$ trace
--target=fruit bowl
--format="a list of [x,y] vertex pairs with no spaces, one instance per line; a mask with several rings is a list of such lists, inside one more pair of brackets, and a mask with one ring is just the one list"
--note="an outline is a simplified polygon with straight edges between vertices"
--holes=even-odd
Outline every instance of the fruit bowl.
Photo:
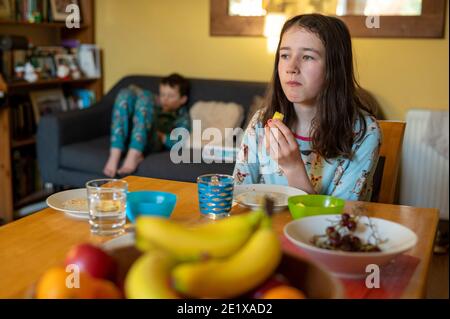
[[293,196],[288,198],[288,207],[293,219],[297,219],[309,216],[328,214],[338,214],[342,212],[344,208],[345,202],[343,199],[338,198],[326,195],[299,195],[297,196]]
[[[36,298],[74,298],[89,299],[127,297],[133,299],[173,299],[177,298],[222,299],[236,298],[269,299],[338,298],[342,297],[342,289],[339,283],[323,268],[311,261],[282,250],[278,235],[272,226],[270,201],[268,201],[266,209],[237,215],[218,221],[189,226],[172,220],[151,216],[142,216],[137,218],[134,231],[106,242],[101,247],[88,243],[82,243],[74,246],[68,251],[63,265],[48,269],[40,276],[36,291]],[[78,270],[73,279],[81,289],[74,289],[67,282],[67,266]]]
[[172,193],[156,191],[136,191],[134,192],[129,192],[127,196],[127,203],[126,214],[128,219],[133,223],[134,223],[138,215],[148,215],[159,216],[169,218],[175,206],[177,199],[176,195]]
[[[299,256],[284,251],[281,262],[275,273],[284,277],[294,287],[304,292],[307,298],[322,299],[336,299],[343,298],[343,290],[341,284],[328,272],[320,266]],[[141,254],[134,246],[134,238],[133,234],[127,234],[121,237],[116,238],[104,244],[104,249],[118,261],[119,267],[119,277],[124,278],[132,264]],[[258,287],[239,298],[253,298],[260,287]]]
[[379,266],[383,266],[397,256],[409,250],[415,246],[417,242],[417,237],[415,233],[408,228],[397,223],[382,219],[376,218],[369,218],[365,216],[361,216],[364,220],[360,220],[357,224],[354,235],[367,242],[376,231],[375,235],[383,241],[379,244],[380,252],[358,252],[326,249],[315,246],[311,241],[314,236],[324,234],[333,221],[339,220],[342,215],[321,215],[315,216],[307,217],[290,222],[284,228],[284,233],[288,240],[303,250],[313,260],[318,262],[335,274],[340,277],[362,277],[366,275],[366,267],[370,264],[374,264]]

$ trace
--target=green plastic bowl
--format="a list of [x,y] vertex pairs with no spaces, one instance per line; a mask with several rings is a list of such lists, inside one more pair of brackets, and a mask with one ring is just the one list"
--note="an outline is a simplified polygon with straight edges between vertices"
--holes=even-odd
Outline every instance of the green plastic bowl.
[[297,219],[309,216],[329,214],[341,214],[344,208],[345,200],[331,196],[327,195],[298,195],[296,196],[292,196],[288,198],[288,206],[293,219]]

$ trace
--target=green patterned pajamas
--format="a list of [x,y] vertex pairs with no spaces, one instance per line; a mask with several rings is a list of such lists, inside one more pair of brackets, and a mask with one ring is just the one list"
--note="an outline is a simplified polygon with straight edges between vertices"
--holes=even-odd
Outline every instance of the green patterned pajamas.
[[[186,107],[182,106],[177,111],[163,112],[161,106],[155,103],[155,99],[153,95],[150,91],[142,89],[134,85],[131,85],[126,88],[121,89],[118,94],[114,104],[112,113],[111,136],[111,147],[119,149],[123,151],[128,148],[132,148],[145,153],[160,151],[163,147],[169,149],[179,141],[177,140],[170,140],[171,131],[176,128],[185,128],[190,131],[190,122],[189,113]],[[157,130],[165,135],[165,141],[163,146],[158,137]]]
[[123,150],[127,149],[127,141],[129,140],[129,147],[137,150],[143,152],[150,150],[152,146],[146,141],[151,130],[154,117],[154,100],[151,92],[134,86],[130,86],[120,90],[115,101],[113,109],[111,131],[111,147]]

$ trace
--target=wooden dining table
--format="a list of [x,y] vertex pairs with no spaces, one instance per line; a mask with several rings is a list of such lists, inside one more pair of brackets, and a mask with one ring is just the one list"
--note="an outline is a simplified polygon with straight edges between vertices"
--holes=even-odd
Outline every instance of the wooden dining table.
[[[87,221],[73,218],[58,210],[47,208],[41,211],[0,227],[0,298],[24,298],[29,289],[48,268],[62,264],[69,249],[74,245],[85,242],[100,244],[112,238],[92,235]],[[344,210],[351,213],[356,209],[369,216],[381,218],[393,221],[408,227],[416,233],[418,237],[417,245],[407,253],[410,257],[415,257],[418,262],[400,298],[421,298],[425,297],[427,278],[439,214],[438,209],[422,208],[366,202],[347,201]],[[130,176],[125,178],[129,185],[129,191],[144,190],[154,190],[170,192],[177,195],[177,204],[170,218],[179,222],[190,224],[205,222],[205,218],[200,214],[198,205],[197,184],[157,179]],[[274,214],[273,219],[274,228],[281,237],[283,233],[283,227],[292,220],[289,211],[285,210]],[[246,212],[246,208],[235,206],[231,210],[231,215]]]

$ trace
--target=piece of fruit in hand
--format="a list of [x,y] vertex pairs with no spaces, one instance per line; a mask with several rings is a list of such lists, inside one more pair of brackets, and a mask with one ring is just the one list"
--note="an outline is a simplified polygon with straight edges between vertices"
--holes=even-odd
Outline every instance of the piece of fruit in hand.
[[272,119],[277,120],[283,121],[284,117],[284,114],[283,114],[279,112],[275,112],[275,114],[274,114]]

